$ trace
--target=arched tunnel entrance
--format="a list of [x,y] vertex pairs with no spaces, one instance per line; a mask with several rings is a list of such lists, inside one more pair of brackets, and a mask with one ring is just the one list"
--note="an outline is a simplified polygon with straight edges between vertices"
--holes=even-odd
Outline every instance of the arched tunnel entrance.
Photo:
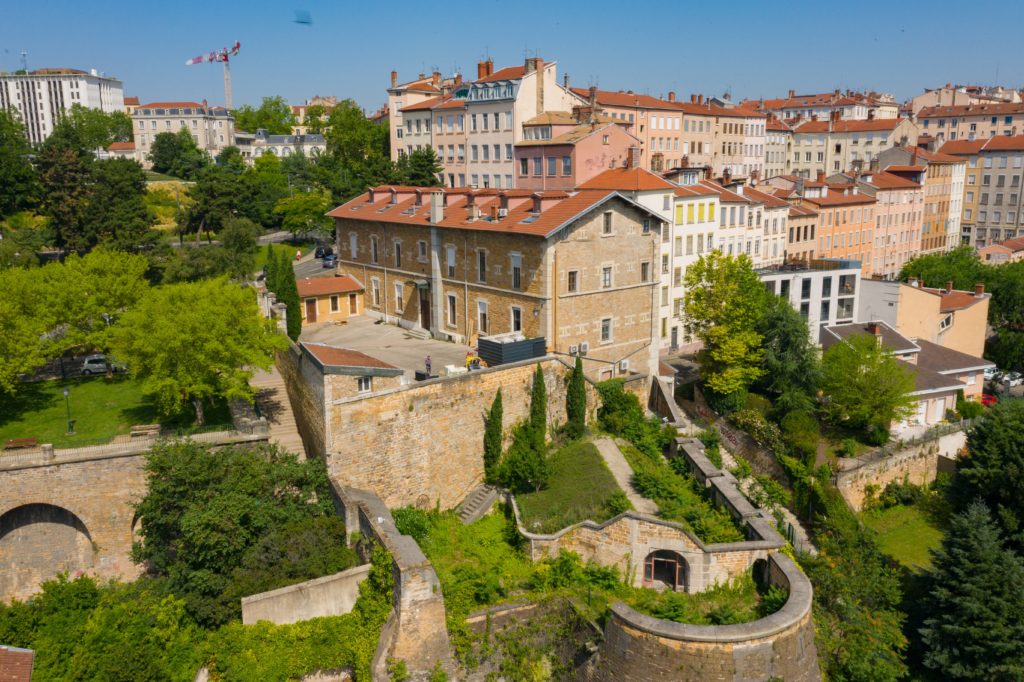
[[96,560],[96,550],[89,530],[79,517],[65,508],[45,503],[32,503],[16,507],[0,515],[0,574],[0,600],[9,601],[13,598],[23,599],[37,592],[40,584],[64,572],[72,576],[93,568]]

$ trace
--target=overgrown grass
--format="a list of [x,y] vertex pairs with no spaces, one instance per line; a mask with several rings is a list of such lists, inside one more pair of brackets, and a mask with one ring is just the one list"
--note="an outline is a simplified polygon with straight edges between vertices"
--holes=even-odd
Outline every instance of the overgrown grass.
[[[133,425],[157,423],[179,432],[187,433],[194,426],[194,414],[190,411],[162,420],[154,405],[143,395],[141,382],[126,376],[116,376],[110,379],[103,377],[80,378],[65,382],[45,381],[20,384],[18,395],[11,397],[0,395],[0,443],[8,439],[34,437],[41,443],[51,443],[58,447],[75,447],[107,442],[117,435],[128,433]],[[207,407],[205,414],[207,426],[230,425],[231,419],[226,403],[221,401]],[[76,435],[66,436],[68,402]],[[62,391],[66,385],[70,391],[66,402]]]
[[786,593],[776,588],[770,589],[765,598],[761,595],[751,575],[747,573],[728,583],[717,585],[703,592],[691,594],[667,590],[660,592],[647,589],[633,589],[627,602],[637,610],[655,617],[682,623],[706,625],[724,625],[750,622],[778,610],[785,603]]
[[[532,532],[549,533],[587,519],[599,522],[609,519],[624,510],[619,502],[624,494],[619,487],[596,447],[590,442],[578,441],[561,448],[549,456],[550,475],[548,487],[540,492],[517,495],[516,499],[525,529]],[[616,500],[610,499],[617,494]]]
[[[307,255],[309,251],[315,248],[315,243],[311,241],[293,242],[287,242],[270,244],[276,256],[280,257],[279,253],[284,253],[290,260],[294,260],[296,251],[301,251],[303,256]],[[266,265],[267,259],[267,245],[260,245],[257,251],[255,261],[255,270],[260,270]]]
[[147,207],[156,217],[155,229],[164,230],[173,230],[177,225],[177,212],[180,204],[181,209],[188,208],[193,202],[187,192],[189,185],[183,182],[170,177],[153,174],[158,180],[149,182],[144,198]]
[[877,533],[877,541],[881,551],[912,571],[931,568],[931,556],[928,550],[938,548],[943,536],[943,531],[935,515],[928,510],[925,504],[921,503],[910,506],[897,505],[886,509],[865,511],[861,516],[865,525]]
[[620,448],[633,471],[633,485],[641,494],[655,502],[659,508],[659,515],[666,519],[680,523],[692,531],[705,543],[732,542],[745,540],[744,534],[728,513],[714,506],[692,476],[676,470],[659,455],[655,458],[646,455],[632,445],[620,443]]

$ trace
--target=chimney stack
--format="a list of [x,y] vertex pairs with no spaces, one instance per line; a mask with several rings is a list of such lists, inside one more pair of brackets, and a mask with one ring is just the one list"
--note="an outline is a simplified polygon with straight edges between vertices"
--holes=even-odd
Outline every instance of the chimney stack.
[[953,291],[953,284],[954,284],[953,280],[947,280],[946,292],[949,293]]
[[795,96],[795,90],[791,89],[788,92],[788,97],[790,98],[794,98]]
[[444,218],[444,209],[443,205],[444,197],[444,192],[440,190],[435,190],[430,193],[430,224],[439,224]]
[[825,172],[821,170],[817,171],[817,182],[821,182],[821,183],[825,182]]
[[691,94],[690,97],[690,101],[692,104],[696,104],[697,102],[697,98],[696,94]]
[[489,58],[478,63],[478,80],[488,77],[493,74],[493,61]]
[[596,108],[597,98],[597,87],[593,85],[589,87],[589,103],[592,108]]
[[433,71],[431,77],[431,81],[433,86],[438,87],[441,82],[441,73],[437,71]]
[[697,95],[697,104],[702,104],[703,102],[703,94],[701,93]]
[[868,332],[874,336],[877,342],[880,347],[882,344],[882,330],[881,325],[877,322],[869,322],[867,326]]
[[499,219],[499,206],[496,204],[491,206],[491,222],[497,223]]
[[676,100],[676,93],[673,91],[669,91],[668,94],[668,101],[671,102],[675,102]]
[[567,90],[570,88],[570,83],[569,74],[564,72],[563,77],[563,88]]
[[398,83],[398,75],[396,70],[392,70],[390,75],[391,83],[392,88],[396,87]]
[[977,283],[975,286],[975,297],[980,298],[984,296],[985,290],[985,285],[982,283]]
[[543,59],[536,56],[533,60],[534,69],[538,72],[536,78],[536,110],[538,114],[545,112],[544,91],[544,63]]
[[638,146],[632,146],[627,150],[626,163],[626,168],[630,169],[638,167],[639,165],[640,150]]

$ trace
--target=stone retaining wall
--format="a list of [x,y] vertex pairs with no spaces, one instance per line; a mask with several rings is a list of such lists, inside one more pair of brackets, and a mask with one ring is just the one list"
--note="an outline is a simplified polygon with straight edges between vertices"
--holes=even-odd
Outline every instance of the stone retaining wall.
[[316,369],[311,361],[305,357],[298,345],[290,341],[288,349],[277,353],[276,364],[283,379],[299,433],[302,439],[309,457],[324,458],[326,451],[325,412],[322,374],[318,379]]
[[351,611],[358,597],[358,586],[368,575],[371,564],[365,564],[338,573],[242,598],[241,603],[243,624],[254,624],[260,621],[267,621],[277,624],[287,624],[319,617],[343,615]]

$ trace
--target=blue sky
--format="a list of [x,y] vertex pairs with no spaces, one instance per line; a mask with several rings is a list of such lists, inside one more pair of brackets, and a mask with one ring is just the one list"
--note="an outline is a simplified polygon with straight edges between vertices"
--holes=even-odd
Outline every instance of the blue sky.
[[[335,0],[174,1],[170,2],[91,0],[0,0],[0,70],[18,69],[21,49],[27,49],[29,68],[64,66],[103,71],[124,80],[126,92],[144,100],[208,99],[212,104],[224,101],[220,65],[184,66],[185,59],[240,40],[242,53],[232,62],[235,105],[258,102],[261,96],[277,94],[296,104],[315,94],[351,97],[370,110],[383,103],[391,69],[404,81],[435,67],[447,74],[457,69],[474,78],[478,59],[490,54],[498,67],[521,63],[527,53],[559,62],[559,74],[569,72],[573,85],[632,90],[659,96],[673,89],[683,98],[693,91],[717,95],[729,89],[737,97],[783,96],[791,87],[801,93],[865,87],[896,94],[899,100],[948,81],[1024,85],[1024,61],[1010,29],[1024,20],[1024,3],[918,1],[718,2],[713,0],[664,2],[546,1],[343,2]],[[312,25],[293,23],[297,11],[309,14]]]

